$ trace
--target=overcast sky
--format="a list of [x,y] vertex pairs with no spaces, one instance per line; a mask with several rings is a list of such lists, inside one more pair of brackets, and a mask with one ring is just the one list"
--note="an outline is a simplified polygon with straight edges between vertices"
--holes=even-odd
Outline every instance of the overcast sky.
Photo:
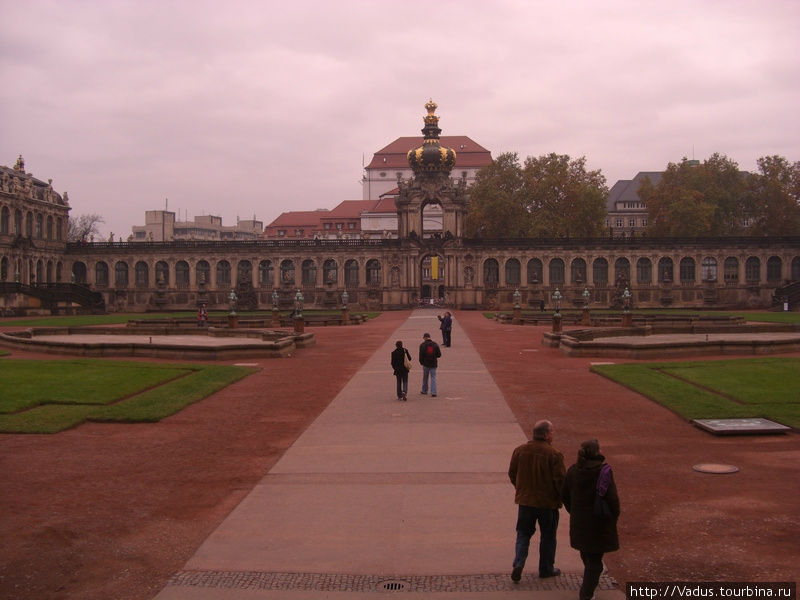
[[493,153],[517,152],[521,158],[554,152],[587,159],[588,167],[602,170],[610,186],[619,179],[631,179],[639,170],[660,170],[684,157],[704,159],[715,152],[727,155],[746,170],[754,170],[757,157],[774,154],[800,161],[800,3],[796,1],[498,1],[226,1],[0,0],[0,164],[11,166],[22,153],[28,172],[68,193],[73,216],[95,212],[104,216],[103,232],[125,237],[144,220],[144,210],[168,208],[186,215],[216,214],[228,225],[255,216],[267,224],[284,211],[332,208],[342,200],[361,199],[362,163],[397,137],[419,135],[427,99],[435,99],[443,135],[467,135]]

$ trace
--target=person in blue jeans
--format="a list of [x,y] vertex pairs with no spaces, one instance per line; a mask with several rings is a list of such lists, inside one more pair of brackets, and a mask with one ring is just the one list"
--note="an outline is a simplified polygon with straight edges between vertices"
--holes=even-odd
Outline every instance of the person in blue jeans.
[[430,333],[424,333],[423,337],[423,341],[419,349],[419,362],[422,367],[423,374],[421,394],[426,395],[429,388],[428,383],[430,377],[430,390],[432,398],[437,396],[437,390],[436,377],[438,365],[438,358],[441,357],[441,351],[438,345],[431,338]]
[[517,534],[511,578],[514,583],[519,583],[528,554],[530,542],[538,522],[540,529],[539,562],[539,578],[555,577],[562,571],[554,566],[556,550],[556,535],[559,519],[559,509],[562,505],[562,489],[565,479],[566,471],[563,454],[552,446],[553,428],[551,421],[541,420],[533,426],[533,440],[516,448],[513,452],[509,467],[508,475],[516,490],[515,501],[518,505]]
[[408,358],[410,368],[411,362],[411,357],[409,352],[403,345],[402,341],[398,340],[396,343],[396,347],[391,354],[391,365],[397,382],[396,391],[398,400],[406,401],[407,399],[409,369],[405,365],[405,359]]

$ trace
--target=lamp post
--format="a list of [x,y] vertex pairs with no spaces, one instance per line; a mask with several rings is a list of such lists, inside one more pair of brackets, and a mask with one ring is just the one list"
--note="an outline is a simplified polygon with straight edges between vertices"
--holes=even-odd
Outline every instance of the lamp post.
[[631,294],[627,286],[625,288],[622,295],[623,306],[623,310],[622,327],[632,327],[632,315],[630,311]]
[[590,292],[586,286],[582,294],[583,300],[584,302],[582,318],[582,325],[591,325],[590,312],[589,313]]
[[521,324],[521,293],[517,287],[513,295],[514,304],[513,309],[513,315],[512,324]]
[[553,301],[555,309],[553,317],[553,332],[557,333],[561,332],[561,317],[560,310],[562,295],[557,287],[552,296]]
[[342,294],[341,298],[342,306],[341,310],[342,314],[342,325],[349,325],[349,309],[348,307],[349,295],[346,289],[345,289]]
[[276,328],[280,327],[279,301],[279,297],[277,289],[273,289],[273,292],[271,296],[272,300],[272,326]]
[[295,333],[304,333],[304,321],[302,312],[304,299],[302,293],[298,287],[295,297],[294,302],[295,306],[294,317],[294,327]]
[[230,311],[228,317],[228,324],[229,328],[238,328],[238,316],[236,312],[238,298],[234,289],[231,289],[230,293],[228,297],[230,307]]

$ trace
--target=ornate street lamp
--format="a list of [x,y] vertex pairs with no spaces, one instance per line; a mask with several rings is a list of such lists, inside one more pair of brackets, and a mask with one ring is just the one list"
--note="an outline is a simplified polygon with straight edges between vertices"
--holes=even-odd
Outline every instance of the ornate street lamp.
[[562,295],[557,287],[552,296],[555,308],[555,315],[560,317],[560,310]]
[[513,295],[514,304],[514,308],[516,309],[520,309],[521,294],[518,288],[517,288]]
[[341,297],[342,303],[342,307],[343,309],[347,309],[349,299],[349,295],[347,291],[348,290],[344,290]]
[[582,294],[582,295],[584,302],[584,307],[585,309],[589,307],[590,293],[588,289],[589,288],[585,288]]

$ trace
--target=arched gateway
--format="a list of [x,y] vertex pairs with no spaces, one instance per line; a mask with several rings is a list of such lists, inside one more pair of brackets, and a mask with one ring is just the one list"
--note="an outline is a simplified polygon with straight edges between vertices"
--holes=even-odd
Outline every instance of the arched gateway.
[[[454,308],[511,308],[517,288],[526,307],[549,306],[557,288],[565,306],[583,306],[586,289],[594,307],[613,307],[621,292],[618,286],[629,287],[634,307],[769,307],[776,293],[789,295],[791,303],[800,303],[800,283],[786,284],[800,279],[800,237],[673,238],[581,239],[475,239],[463,237],[470,192],[465,179],[450,179],[457,153],[441,145],[435,102],[427,102],[422,145],[407,154],[414,177],[398,180],[398,239],[272,239],[217,242],[209,241],[65,243],[58,224],[51,239],[39,240],[38,226],[25,238],[23,213],[38,200],[18,194],[11,178],[26,179],[25,171],[5,169],[7,183],[0,182],[0,305],[42,279],[38,263],[53,264],[56,282],[62,272],[76,275],[75,287],[103,295],[108,310],[191,309],[204,302],[209,308],[226,308],[231,288],[254,308],[270,310],[275,297],[282,307],[290,307],[299,288],[308,307],[331,308],[339,305],[346,289],[351,307],[374,309],[406,308],[418,305],[422,299],[441,299]],[[63,223],[68,208],[65,195],[61,213],[52,215],[55,223]]]

